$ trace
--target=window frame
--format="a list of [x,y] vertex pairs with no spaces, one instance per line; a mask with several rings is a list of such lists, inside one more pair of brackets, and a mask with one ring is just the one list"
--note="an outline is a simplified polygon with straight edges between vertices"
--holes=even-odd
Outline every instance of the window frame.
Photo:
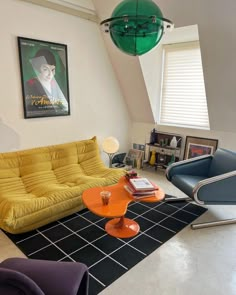
[[187,128],[206,130],[210,130],[209,112],[208,109],[207,99],[205,87],[204,74],[202,64],[202,58],[201,61],[201,66],[202,72],[203,82],[205,97],[207,116],[208,121],[208,125],[203,126],[199,124],[199,125],[193,124],[195,125],[187,124],[182,124],[174,122],[162,122],[161,117],[162,119],[162,109],[163,97],[164,81],[165,83],[164,78],[166,67],[166,52],[169,48],[172,50],[176,49],[176,51],[181,50],[181,46],[184,49],[191,48],[189,49],[194,49],[194,47],[198,49],[200,53],[200,59],[201,57],[201,50],[199,40],[196,41],[178,42],[177,43],[165,44],[162,45],[162,62],[161,69],[162,67],[161,79],[160,84],[161,82],[160,93],[160,98],[158,99],[158,103],[157,120],[159,125],[168,126]]

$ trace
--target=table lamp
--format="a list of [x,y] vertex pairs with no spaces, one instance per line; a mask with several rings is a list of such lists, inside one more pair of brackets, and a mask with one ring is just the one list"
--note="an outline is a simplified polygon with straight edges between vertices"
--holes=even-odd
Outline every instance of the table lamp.
[[119,150],[119,144],[118,140],[114,137],[110,136],[110,137],[105,138],[103,142],[102,143],[102,147],[104,152],[108,154],[109,158],[109,166],[111,169],[112,165],[112,159],[117,151]]

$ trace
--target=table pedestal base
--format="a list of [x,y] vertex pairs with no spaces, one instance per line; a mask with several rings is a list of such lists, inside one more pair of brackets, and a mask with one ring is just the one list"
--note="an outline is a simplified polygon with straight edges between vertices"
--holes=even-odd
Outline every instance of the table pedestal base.
[[105,228],[106,232],[112,236],[119,238],[129,238],[134,236],[137,235],[140,229],[138,223],[133,220],[126,218],[123,215],[122,217],[113,219],[107,222],[105,226]]

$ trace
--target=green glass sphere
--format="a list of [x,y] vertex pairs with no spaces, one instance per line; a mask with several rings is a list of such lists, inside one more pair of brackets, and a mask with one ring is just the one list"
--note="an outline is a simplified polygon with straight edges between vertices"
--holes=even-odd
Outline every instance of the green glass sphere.
[[109,26],[110,35],[115,45],[122,51],[131,55],[141,55],[149,51],[157,45],[161,39],[163,35],[164,30],[163,23],[163,16],[161,11],[157,5],[151,0],[124,0],[115,8],[112,14],[110,21],[110,28]]

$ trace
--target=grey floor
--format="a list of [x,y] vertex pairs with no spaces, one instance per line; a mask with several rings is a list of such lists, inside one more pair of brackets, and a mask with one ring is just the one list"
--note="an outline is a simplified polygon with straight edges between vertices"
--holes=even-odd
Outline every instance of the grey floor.
[[[236,224],[196,230],[193,230],[188,226],[175,236],[121,277],[103,291],[100,295],[114,295],[118,294],[137,295],[141,294],[174,295],[236,295]],[[171,194],[180,197],[185,195],[181,192],[165,179],[164,171],[160,170],[155,171],[153,168],[145,168],[145,170],[139,171],[140,175],[147,177],[163,188],[167,194]],[[210,206],[208,211],[201,216],[196,222],[216,220],[226,218],[232,218],[236,217],[236,211],[234,206]],[[24,257],[20,250],[0,231],[0,261],[8,257]]]

